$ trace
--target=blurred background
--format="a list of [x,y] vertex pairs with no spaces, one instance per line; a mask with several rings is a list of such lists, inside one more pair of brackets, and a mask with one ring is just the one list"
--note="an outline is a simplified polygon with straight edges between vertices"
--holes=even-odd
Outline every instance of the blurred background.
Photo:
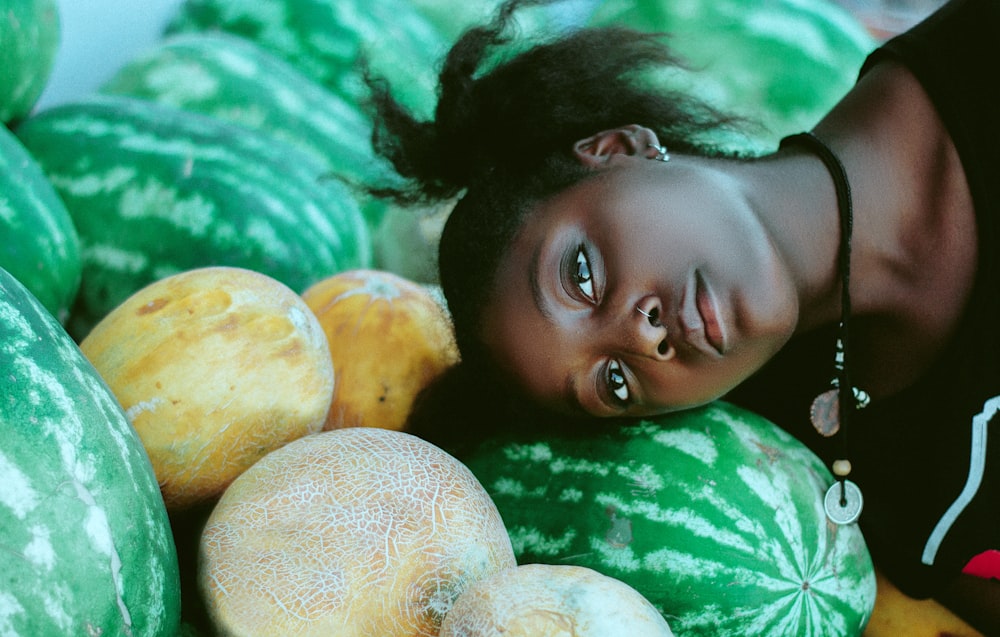
[[90,93],[109,78],[126,62],[160,38],[164,25],[183,0],[142,0],[138,2],[131,0],[59,0],[62,40],[49,82],[38,104],[39,108],[67,101]]
[[909,27],[944,3],[944,0],[836,0],[838,4],[842,5],[856,15],[866,25],[876,38],[884,39]]
[[[39,108],[70,100],[89,93],[109,78],[128,60],[158,39],[166,22],[183,0],[145,0],[138,2],[127,0],[59,0],[62,25],[62,42],[49,83],[39,102]],[[882,40],[910,26],[939,6],[945,0],[835,0],[860,18],[878,40]],[[764,3],[768,0],[746,0],[748,5]],[[818,0],[801,0],[806,3]]]

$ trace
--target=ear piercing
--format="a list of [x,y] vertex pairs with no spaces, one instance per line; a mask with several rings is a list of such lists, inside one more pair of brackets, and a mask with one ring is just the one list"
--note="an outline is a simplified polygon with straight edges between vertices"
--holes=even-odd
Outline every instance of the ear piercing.
[[654,158],[656,160],[665,162],[669,161],[670,157],[666,147],[658,144],[649,143],[646,147],[655,149],[657,153]]

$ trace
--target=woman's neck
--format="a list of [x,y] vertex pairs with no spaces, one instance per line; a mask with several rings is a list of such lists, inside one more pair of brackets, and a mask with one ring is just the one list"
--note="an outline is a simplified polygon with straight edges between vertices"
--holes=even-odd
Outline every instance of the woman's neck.
[[[971,292],[977,260],[976,228],[971,199],[958,156],[932,105],[913,76],[900,66],[885,64],[872,69],[814,130],[844,163],[853,194],[854,213],[851,270],[853,372],[860,385],[863,381],[874,396],[895,393],[925,371],[953,334]],[[820,160],[799,147],[747,165],[747,176],[756,183],[747,192],[764,193],[753,203],[796,276],[800,297],[799,333],[837,321],[840,315],[840,283],[835,264],[840,236],[836,197],[830,176]]]

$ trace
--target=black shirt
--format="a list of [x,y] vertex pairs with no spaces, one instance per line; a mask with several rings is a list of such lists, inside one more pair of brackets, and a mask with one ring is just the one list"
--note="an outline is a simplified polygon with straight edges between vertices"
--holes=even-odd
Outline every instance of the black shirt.
[[[953,0],[914,28],[886,43],[869,57],[860,74],[889,59],[906,65],[925,89],[956,146],[971,191],[977,222],[979,261],[971,300],[953,339],[928,373],[905,391],[870,404],[851,420],[847,450],[853,466],[851,477],[864,493],[865,506],[860,523],[875,562],[900,589],[914,597],[932,596],[981,552],[1000,549],[1000,394],[1000,276],[997,259],[1000,194],[1000,81],[1000,0]],[[769,365],[726,398],[766,416],[795,435],[828,463],[844,455],[842,437],[821,438],[807,419],[813,397],[830,387],[836,334],[832,328],[794,338]]]

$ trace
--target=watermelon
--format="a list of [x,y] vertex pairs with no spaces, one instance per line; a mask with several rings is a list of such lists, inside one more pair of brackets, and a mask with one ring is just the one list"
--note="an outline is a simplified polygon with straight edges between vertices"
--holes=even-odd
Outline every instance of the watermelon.
[[693,93],[728,112],[736,113],[754,123],[743,135],[728,135],[718,141],[731,150],[750,153],[772,150],[781,137],[810,128],[853,86],[862,63],[877,43],[862,23],[844,8],[829,0],[776,0],[748,3],[744,0],[644,0],[602,0],[588,22],[592,25],[619,24],[644,31],[669,33],[668,45],[690,64],[691,71],[663,73],[657,80]]
[[80,341],[94,324],[133,293],[153,281],[178,272],[210,265],[241,267],[270,275],[298,292],[335,272],[369,265],[372,251],[370,233],[356,201],[344,184],[324,177],[326,168],[295,147],[250,128],[144,100],[119,96],[95,96],[36,113],[16,128],[17,135],[40,164],[68,207],[80,237],[83,272],[80,293],[67,328]]
[[68,211],[37,163],[19,141],[5,127],[0,126],[0,248],[0,265],[27,287],[49,312],[62,322],[66,320],[80,284],[81,268],[78,236]]
[[[102,93],[138,97],[245,125],[271,134],[302,149],[332,172],[351,183],[368,184],[387,180],[390,173],[388,161],[376,156],[371,144],[372,123],[355,104],[328,90],[293,66],[252,41],[222,32],[180,33],[165,39],[125,65],[101,89]],[[366,201],[366,218],[377,218],[383,206]]]
[[447,44],[428,19],[405,0],[266,0],[186,0],[168,25],[166,33],[217,30],[235,34],[251,40],[285,60],[335,93],[360,104],[367,96],[358,67],[360,56],[365,55],[378,73],[386,76],[397,90],[397,97],[420,114],[428,116],[433,113],[438,62],[446,52]]
[[61,33],[57,0],[9,0],[0,5],[0,16],[0,123],[9,123],[28,114],[34,106],[46,86],[54,64]]
[[470,27],[486,23],[492,16],[497,7],[501,4],[501,0],[411,0],[411,4],[429,21],[436,30],[450,42],[458,38],[463,31]]
[[65,331],[29,291],[4,270],[0,269],[0,423],[3,443],[0,447],[0,600],[0,633],[6,636],[43,637],[70,635],[114,635],[136,637],[173,637],[180,622],[178,561],[166,511],[148,456],[114,396]]
[[823,498],[833,476],[810,450],[766,419],[719,401],[698,409],[592,432],[515,434],[494,437],[459,456],[486,487],[504,519],[519,563],[572,564],[587,567],[630,584],[658,608],[678,635],[747,636],[832,636],[861,634],[873,610],[876,587],[873,565],[859,526],[834,526],[824,517]]
[[[492,18],[497,8],[502,4],[502,0],[410,0],[410,4],[416,8],[449,43],[453,42],[467,29],[488,23]],[[563,0],[532,7],[524,7],[515,15],[519,33],[540,34],[550,34],[562,28],[582,24],[593,10],[594,0]]]

